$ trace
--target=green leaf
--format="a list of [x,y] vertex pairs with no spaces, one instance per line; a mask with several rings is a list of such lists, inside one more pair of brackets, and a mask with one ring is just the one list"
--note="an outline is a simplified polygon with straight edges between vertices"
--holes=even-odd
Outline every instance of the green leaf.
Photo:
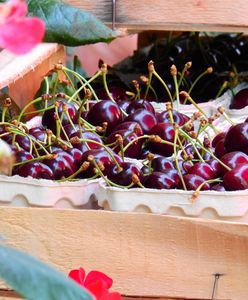
[[82,10],[57,0],[28,0],[29,16],[36,16],[44,20],[46,24],[46,32],[45,41],[50,42],[54,42],[66,45],[67,46],[76,46],[99,42],[108,42],[115,38],[114,32],[107,27],[99,20],[94,16],[88,12]]
[[0,245],[0,278],[6,281],[6,283],[22,296],[29,300],[94,300],[84,289],[61,273],[32,257],[20,251]]

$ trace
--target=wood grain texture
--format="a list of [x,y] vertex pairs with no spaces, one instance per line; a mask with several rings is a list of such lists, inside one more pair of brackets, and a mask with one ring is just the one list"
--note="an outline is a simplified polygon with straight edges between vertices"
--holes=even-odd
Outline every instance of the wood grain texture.
[[0,54],[0,89],[7,86],[9,87],[9,94],[21,108],[29,101],[32,100],[35,94],[38,89],[43,78],[54,66],[54,64],[60,61],[65,62],[65,52],[64,47],[60,46],[56,44],[39,44],[33,51],[26,55],[22,56],[15,56],[4,50]]
[[98,269],[110,275],[114,280],[114,288],[125,295],[134,296],[153,296],[196,299],[210,299],[214,279],[213,274],[218,272],[226,274],[219,280],[216,298],[242,300],[247,299],[248,291],[248,225],[235,223],[213,221],[136,213],[118,213],[99,211],[91,211],[21,208],[0,208],[0,231],[6,238],[9,245],[22,249],[53,265],[57,268],[66,273],[71,269],[83,266],[87,270]]
[[[116,21],[118,27],[124,27],[130,30],[170,30],[209,31],[233,31],[237,32],[247,31],[248,27],[248,19],[246,15],[248,8],[248,0],[239,0],[235,1],[231,0],[203,0],[155,0],[151,2],[150,0],[116,0]],[[80,0],[66,0],[68,3],[87,10],[93,13],[103,21],[110,24],[112,20],[112,1],[108,0]]]

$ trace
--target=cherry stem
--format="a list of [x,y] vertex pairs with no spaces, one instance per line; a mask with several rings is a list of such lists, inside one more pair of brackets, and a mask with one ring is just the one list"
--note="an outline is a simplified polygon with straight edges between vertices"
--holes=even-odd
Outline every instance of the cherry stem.
[[42,100],[42,97],[39,97],[29,102],[22,110],[19,115],[17,119],[17,120],[19,123],[24,113],[30,106],[35,104]]
[[179,103],[180,105],[179,98],[179,91],[177,79],[177,75],[173,75],[173,79],[175,87],[176,95],[176,108],[178,111],[179,107]]
[[1,121],[4,122],[5,122],[5,119],[6,113],[8,110],[8,106],[5,106],[4,104],[2,111],[2,116]]
[[222,178],[214,178],[216,179],[212,179],[205,181],[199,185],[197,189],[194,192],[191,198],[192,202],[193,200],[194,202],[199,195],[199,193],[204,185],[207,183],[211,184],[212,183],[219,183],[224,181],[220,179]]
[[40,160],[49,159],[51,158],[51,154],[49,154],[47,155],[39,156],[25,161],[19,162],[14,164],[15,167],[18,166],[31,162],[39,161]]
[[152,73],[156,76],[154,77],[158,77],[156,78],[161,82],[164,87],[166,91],[169,96],[171,102],[173,105],[173,99],[170,91],[167,85],[164,81],[154,69]]
[[219,98],[220,96],[227,87],[228,86],[228,82],[227,81],[223,81],[225,82],[223,83],[215,97],[215,99]]
[[180,178],[181,181],[184,189],[185,190],[187,191],[187,188],[184,181],[183,177],[178,161],[177,149],[176,148],[178,137],[178,128],[174,128],[175,133],[174,138],[174,144],[173,148],[174,152],[175,160],[176,165]]
[[202,77],[203,77],[208,74],[209,74],[208,68],[207,70],[201,73],[195,80],[192,84],[188,92],[190,94],[191,93],[193,89]]
[[77,78],[82,85],[86,84],[89,88],[93,96],[96,101],[100,101],[99,100],[93,88],[92,87],[84,77],[80,74],[64,66],[62,66],[62,69],[65,73],[66,75],[66,72],[70,72],[71,73]]

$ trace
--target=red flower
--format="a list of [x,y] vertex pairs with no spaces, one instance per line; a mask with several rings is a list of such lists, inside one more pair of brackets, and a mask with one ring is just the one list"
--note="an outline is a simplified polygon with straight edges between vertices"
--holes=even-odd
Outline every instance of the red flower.
[[25,17],[27,13],[27,5],[25,0],[10,0],[4,4],[0,4],[0,47],[5,48],[12,52],[16,54],[24,54],[28,52],[35,46],[42,41],[45,33],[45,26],[43,21],[38,18],[34,17]]
[[82,268],[74,270],[70,271],[70,272],[68,276],[75,281],[80,285],[85,288],[98,300],[120,300],[121,298],[120,294],[117,292],[110,292],[109,290],[113,284],[113,280],[109,277],[103,273],[98,271],[90,271],[86,277],[85,270]]

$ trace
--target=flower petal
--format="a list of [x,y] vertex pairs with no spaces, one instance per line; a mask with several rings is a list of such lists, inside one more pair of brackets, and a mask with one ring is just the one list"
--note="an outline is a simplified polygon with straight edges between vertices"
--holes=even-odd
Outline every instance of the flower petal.
[[101,272],[92,270],[94,271],[89,272],[87,276],[86,275],[85,283],[84,283],[87,288],[87,285],[99,280],[105,282],[106,285],[108,289],[112,286],[113,282],[113,280],[105,274]]
[[108,293],[102,296],[100,300],[120,300],[122,299],[120,293],[116,292],[112,292]]
[[68,277],[72,279],[82,286],[84,286],[84,284],[85,272],[83,268],[78,268],[80,269],[71,270],[69,274],[68,273]]
[[4,19],[7,23],[8,22],[17,18],[20,18],[25,17],[28,11],[27,4],[25,0],[11,0],[7,2],[0,5],[0,19]]
[[101,299],[104,295],[108,294],[108,288],[105,282],[100,280],[99,280],[91,283],[84,287],[94,295],[97,300]]
[[45,33],[45,27],[44,22],[37,18],[22,18],[24,19],[13,20],[4,24],[0,26],[0,47],[5,48],[10,51],[16,54],[25,54],[31,50],[35,46],[42,41]]

